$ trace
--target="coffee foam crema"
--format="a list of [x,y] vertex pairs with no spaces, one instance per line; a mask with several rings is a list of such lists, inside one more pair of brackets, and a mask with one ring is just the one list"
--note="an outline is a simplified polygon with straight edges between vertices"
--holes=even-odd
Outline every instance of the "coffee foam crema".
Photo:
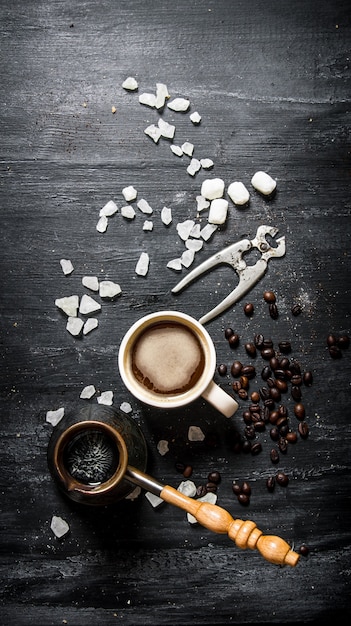
[[157,394],[170,395],[181,394],[192,388],[200,378],[205,364],[205,355],[199,339],[190,329],[176,322],[160,322],[152,325],[143,331],[135,342],[132,353],[132,367],[135,378],[145,387]]

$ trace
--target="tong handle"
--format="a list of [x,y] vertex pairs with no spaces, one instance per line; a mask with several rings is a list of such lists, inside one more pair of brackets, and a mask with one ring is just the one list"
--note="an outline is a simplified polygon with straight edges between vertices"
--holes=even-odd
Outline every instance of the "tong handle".
[[172,487],[166,485],[160,493],[160,497],[167,502],[176,506],[184,510],[194,516],[201,525],[208,529],[218,533],[227,534],[236,544],[240,549],[257,549],[266,560],[274,564],[295,566],[299,559],[299,554],[293,551],[287,542],[278,536],[270,535],[263,535],[262,531],[258,529],[253,521],[236,519],[233,519],[229,512],[219,506],[206,502],[201,502],[184,495]]

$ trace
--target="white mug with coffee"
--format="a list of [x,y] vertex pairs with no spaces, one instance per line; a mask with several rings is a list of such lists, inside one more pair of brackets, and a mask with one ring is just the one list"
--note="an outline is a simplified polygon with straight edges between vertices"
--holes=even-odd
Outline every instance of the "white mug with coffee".
[[216,364],[216,354],[214,345],[210,336],[206,330],[198,321],[184,313],[173,311],[160,311],[146,316],[137,321],[128,331],[121,342],[118,357],[118,363],[120,374],[125,385],[134,396],[149,405],[166,409],[185,406],[201,396],[227,417],[233,416],[238,407],[237,402],[213,381]]

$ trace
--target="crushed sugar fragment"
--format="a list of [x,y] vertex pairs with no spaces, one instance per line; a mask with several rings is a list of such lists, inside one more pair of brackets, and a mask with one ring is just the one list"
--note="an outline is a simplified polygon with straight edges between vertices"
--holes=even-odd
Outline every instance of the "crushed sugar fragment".
[[160,109],[164,107],[165,103],[166,100],[170,98],[167,87],[164,83],[156,83],[156,92],[155,107],[156,109]]
[[152,108],[155,108],[156,104],[156,95],[151,93],[143,93],[139,95],[139,103]]
[[150,124],[144,131],[144,133],[148,136],[157,144],[161,136],[161,131],[159,127],[154,124]]
[[187,220],[178,223],[176,227],[179,237],[184,241],[185,241],[189,238],[191,231],[193,228],[195,224],[194,220],[187,219]]
[[135,186],[129,185],[131,186],[124,187],[122,190],[122,194],[127,202],[134,201],[137,197],[137,190],[133,187]]
[[83,329],[83,335],[86,335],[97,328],[99,323],[97,319],[95,318],[88,318],[84,324]]
[[195,251],[192,249],[187,249],[182,253],[181,258],[181,263],[184,267],[188,268],[193,262],[194,261]]
[[183,152],[181,147],[177,145],[173,144],[171,144],[170,147],[171,150],[176,156],[181,157],[183,156]]
[[188,440],[194,442],[200,442],[204,440],[205,436],[201,428],[193,425],[189,427],[188,432]]
[[177,271],[181,271],[182,269],[182,265],[181,258],[177,258],[170,260],[167,264],[167,268]]
[[176,98],[171,101],[167,103],[167,107],[172,110],[178,112],[185,112],[189,109],[190,105],[190,101],[186,99],[182,98]]
[[153,229],[153,222],[150,220],[145,220],[143,226],[143,230],[146,231],[152,231]]
[[94,395],[96,393],[96,389],[94,385],[86,385],[82,390],[80,394],[80,398],[83,399],[91,399]]
[[122,217],[123,217],[127,219],[132,220],[134,219],[136,214],[134,209],[131,205],[127,205],[122,207],[120,212],[121,212]]
[[99,216],[102,217],[110,217],[114,215],[118,210],[118,208],[115,202],[111,200],[110,200],[100,209]]
[[177,491],[189,497],[194,497],[196,494],[196,486],[194,482],[189,480],[185,480],[187,481],[182,481],[177,488]]
[[130,76],[126,78],[122,84],[122,86],[125,90],[134,91],[138,89],[138,84],[137,80],[133,77]]
[[187,173],[192,176],[195,176],[197,172],[201,169],[201,164],[199,160],[195,158],[192,158],[190,163],[187,168]]
[[98,404],[106,405],[107,406],[111,406],[113,403],[113,391],[109,390],[107,391],[101,392],[100,396],[97,397],[97,400]]
[[93,291],[97,292],[99,289],[99,284],[97,276],[83,276],[82,281],[82,285],[87,288]]
[[72,262],[68,259],[61,259],[60,262],[61,267],[64,274],[66,275],[70,275],[74,270],[74,268]]
[[198,125],[201,121],[202,118],[201,118],[200,114],[196,111],[192,113],[189,116],[190,119],[193,124]]
[[161,136],[168,139],[173,139],[175,134],[176,129],[174,125],[172,125],[160,118],[158,122],[158,126],[161,133]]
[[171,208],[164,206],[161,211],[161,221],[162,221],[164,225],[168,226],[172,221],[172,213]]
[[225,185],[223,180],[219,178],[214,178],[212,179],[205,179],[202,184],[201,189],[201,195],[208,200],[212,200],[223,197]]
[[152,214],[153,212],[153,210],[149,203],[143,198],[137,202],[137,206],[143,213],[148,214]]
[[99,233],[103,233],[106,232],[108,225],[108,217],[105,215],[101,215],[96,225],[96,229]]
[[60,407],[59,409],[55,410],[50,410],[46,412],[46,422],[50,423],[52,426],[56,426],[61,420],[64,416],[65,412],[64,407]]
[[201,195],[197,195],[199,196],[196,196],[197,207],[197,211],[200,212],[210,207],[210,203],[205,197]]
[[263,171],[257,171],[252,178],[251,181],[252,186],[263,195],[271,195],[276,188],[276,182],[270,175]]
[[120,285],[110,280],[104,280],[100,282],[99,289],[99,294],[101,298],[107,298],[112,299],[121,294],[122,291]]
[[150,261],[148,253],[144,252],[142,252],[136,265],[135,272],[137,274],[141,276],[145,276],[148,272],[149,266],[149,261]]
[[203,169],[211,169],[214,165],[214,163],[212,159],[207,158],[203,158],[201,159],[200,160],[200,164]]
[[79,304],[79,299],[78,295],[66,296],[68,297],[59,298],[55,300],[55,305],[59,308],[69,317],[76,317],[78,312]]
[[209,223],[212,224],[220,225],[225,223],[227,217],[228,207],[228,201],[222,198],[219,198],[212,200],[209,213],[208,220]]
[[217,225],[210,223],[209,223],[202,229],[201,230],[200,235],[204,241],[208,241],[216,230],[217,230]]
[[153,508],[157,508],[158,507],[164,503],[164,500],[158,496],[150,492],[146,492],[145,495],[146,499],[149,501]]
[[79,312],[84,315],[89,315],[93,313],[101,310],[101,305],[97,302],[90,296],[86,294],[84,294],[81,299],[79,307]]
[[84,324],[83,320],[77,317],[68,317],[66,325],[66,330],[73,336],[79,336],[82,331]]
[[203,246],[203,240],[199,239],[193,239],[189,238],[185,243],[186,248],[191,249],[189,250],[194,250],[194,252],[197,252],[201,250]]
[[122,402],[119,408],[120,408],[120,410],[127,414],[132,412],[132,407],[130,403],[125,401],[123,402]]
[[66,534],[67,534],[69,530],[69,526],[67,522],[62,518],[59,516],[55,516],[55,514],[52,518],[51,522],[50,527],[52,531],[57,538],[61,538]]
[[186,141],[181,145],[181,149],[183,153],[190,157],[193,155],[194,149],[194,145],[190,142]]
[[169,451],[169,444],[167,440],[160,440],[157,445],[157,449],[160,455],[163,456]]
[[228,187],[227,192],[229,196],[235,205],[243,206],[249,202],[250,195],[249,192],[243,183],[239,181],[236,181],[231,183]]

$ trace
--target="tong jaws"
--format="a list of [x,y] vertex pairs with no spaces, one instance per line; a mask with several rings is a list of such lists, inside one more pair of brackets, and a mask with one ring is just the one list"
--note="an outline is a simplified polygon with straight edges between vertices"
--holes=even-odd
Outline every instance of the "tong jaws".
[[[198,320],[201,323],[206,323],[223,312],[243,297],[258,281],[263,276],[266,271],[269,259],[274,257],[278,258],[284,256],[285,252],[285,237],[283,236],[276,240],[276,247],[272,247],[266,239],[266,234],[274,238],[279,230],[273,226],[262,225],[258,227],[255,238],[251,240],[247,239],[243,239],[236,243],[232,244],[209,258],[193,270],[172,289],[172,293],[178,293],[191,282],[216,266],[222,264],[227,264],[233,267],[239,277],[239,283],[235,289],[219,304]],[[261,254],[260,259],[253,265],[248,266],[242,256],[253,248],[257,248]]]

